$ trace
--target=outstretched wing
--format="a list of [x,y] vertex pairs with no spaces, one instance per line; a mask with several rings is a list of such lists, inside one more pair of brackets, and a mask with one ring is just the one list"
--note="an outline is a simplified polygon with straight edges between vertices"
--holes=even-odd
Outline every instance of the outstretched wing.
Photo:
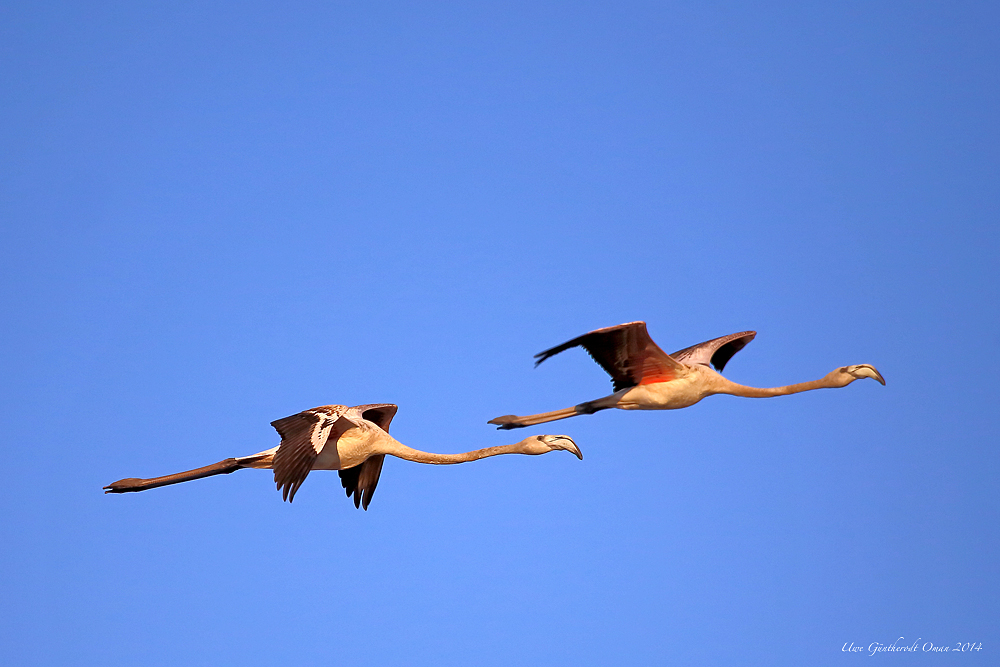
[[647,332],[645,322],[639,321],[596,330],[544,351],[536,355],[536,366],[552,356],[573,347],[582,346],[611,377],[615,391],[638,385],[672,380],[684,371],[684,367],[668,355],[652,341]]
[[739,351],[755,338],[756,331],[745,331],[710,340],[684,349],[669,355],[679,362],[690,365],[701,364],[714,366],[717,371],[721,372],[729,360]]
[[335,440],[345,431],[356,424],[343,416],[347,411],[346,406],[322,406],[271,422],[273,427],[277,430],[282,439],[273,459],[274,478],[277,488],[282,491],[283,500],[292,501],[296,492],[308,475],[318,455],[331,437]]
[[366,511],[378,483],[385,456],[380,454],[372,456],[360,465],[339,471],[340,479],[348,497],[353,496],[354,503],[356,508],[361,507]]
[[[384,455],[376,455],[369,458],[360,465],[338,471],[343,486],[348,497],[353,496],[355,506],[367,509],[379,480],[384,460]],[[353,407],[352,411],[360,412],[362,418],[372,422],[387,432],[398,407],[393,404],[367,404]]]
[[350,410],[359,412],[362,418],[374,423],[384,431],[388,432],[390,424],[398,409],[398,406],[394,404],[367,404],[363,405],[355,406]]

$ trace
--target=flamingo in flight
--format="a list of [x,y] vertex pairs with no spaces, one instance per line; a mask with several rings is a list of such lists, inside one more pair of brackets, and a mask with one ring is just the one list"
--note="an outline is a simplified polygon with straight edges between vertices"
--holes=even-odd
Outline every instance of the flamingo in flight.
[[688,407],[713,394],[722,394],[758,398],[786,395],[817,389],[843,387],[858,379],[871,378],[885,386],[884,378],[872,365],[862,364],[840,367],[818,380],[771,388],[757,388],[737,384],[722,376],[721,372],[728,361],[755,337],[756,331],[747,331],[716,338],[684,349],[669,355],[656,345],[647,333],[645,322],[638,321],[595,330],[535,355],[537,365],[556,354],[577,346],[583,347],[612,378],[614,394],[561,410],[525,416],[507,415],[488,421],[502,429],[520,428],[612,408],[631,410],[675,409]]
[[388,434],[389,425],[398,410],[395,404],[369,404],[350,407],[335,405],[321,406],[272,422],[282,439],[277,447],[249,456],[227,459],[208,466],[171,475],[147,479],[126,478],[104,487],[107,493],[135,492],[220,474],[228,474],[242,468],[273,469],[275,482],[284,500],[291,501],[311,470],[338,470],[347,497],[353,496],[355,506],[367,509],[378,482],[385,455],[425,464],[457,464],[503,454],[539,455],[556,450],[567,450],[582,460],[582,454],[571,437],[560,435],[545,435],[530,437],[512,445],[496,446],[455,454],[439,454],[420,451],[403,445]]

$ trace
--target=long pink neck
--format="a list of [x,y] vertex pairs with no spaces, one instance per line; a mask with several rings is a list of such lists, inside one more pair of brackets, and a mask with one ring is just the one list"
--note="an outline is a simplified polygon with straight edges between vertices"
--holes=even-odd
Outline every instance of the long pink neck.
[[420,463],[442,465],[462,463],[504,454],[524,453],[520,447],[520,443],[509,445],[491,447],[455,454],[442,454],[422,451],[414,449],[397,442],[393,448],[385,453],[407,460]]
[[761,388],[746,386],[727,381],[717,393],[746,397],[761,398],[788,395],[823,388],[833,388],[837,387],[825,377],[818,380],[770,388]]

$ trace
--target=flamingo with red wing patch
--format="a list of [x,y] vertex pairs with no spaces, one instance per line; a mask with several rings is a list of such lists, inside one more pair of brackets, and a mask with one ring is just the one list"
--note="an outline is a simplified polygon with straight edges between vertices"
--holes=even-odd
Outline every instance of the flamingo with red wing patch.
[[518,428],[613,408],[632,410],[676,409],[690,406],[712,394],[726,394],[750,397],[767,397],[797,393],[813,389],[841,387],[863,377],[875,379],[884,385],[884,379],[871,365],[863,364],[838,368],[820,380],[772,388],[757,388],[736,384],[723,377],[721,371],[734,355],[754,339],[756,331],[745,331],[709,340],[668,355],[648,336],[645,322],[638,321],[596,330],[539,353],[536,357],[536,365],[557,354],[574,347],[583,347],[598,364],[611,376],[614,391],[611,395],[561,410],[526,416],[506,415],[489,421],[502,429]]

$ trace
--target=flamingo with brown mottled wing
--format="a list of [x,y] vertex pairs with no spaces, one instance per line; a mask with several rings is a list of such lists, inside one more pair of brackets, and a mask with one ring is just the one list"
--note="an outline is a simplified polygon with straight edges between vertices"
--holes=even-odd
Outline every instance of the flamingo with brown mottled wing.
[[146,479],[131,478],[119,480],[105,487],[106,493],[135,492],[220,474],[228,474],[243,468],[273,469],[275,484],[290,503],[311,470],[337,470],[348,497],[353,496],[355,506],[367,509],[378,483],[385,455],[426,464],[456,464],[504,454],[538,455],[557,450],[567,450],[582,459],[582,454],[573,440],[567,436],[557,435],[534,436],[511,445],[497,446],[455,454],[439,454],[420,451],[401,444],[388,434],[388,428],[397,410],[394,404],[370,404],[351,407],[336,405],[322,406],[271,422],[282,438],[277,447],[246,457],[230,458],[209,466],[162,477]]
[[536,355],[536,366],[550,357],[573,347],[583,347],[612,378],[614,394],[561,410],[526,416],[505,415],[489,421],[502,429],[520,428],[612,408],[628,410],[678,409],[690,406],[713,394],[726,394],[748,397],[767,397],[785,395],[823,388],[840,388],[860,378],[872,378],[885,385],[884,379],[872,365],[862,364],[840,367],[818,380],[773,388],[755,388],[734,383],[723,377],[721,372],[728,361],[755,337],[756,331],[746,331],[710,340],[668,355],[652,341],[647,332],[645,323],[640,321],[596,330],[544,351]]

